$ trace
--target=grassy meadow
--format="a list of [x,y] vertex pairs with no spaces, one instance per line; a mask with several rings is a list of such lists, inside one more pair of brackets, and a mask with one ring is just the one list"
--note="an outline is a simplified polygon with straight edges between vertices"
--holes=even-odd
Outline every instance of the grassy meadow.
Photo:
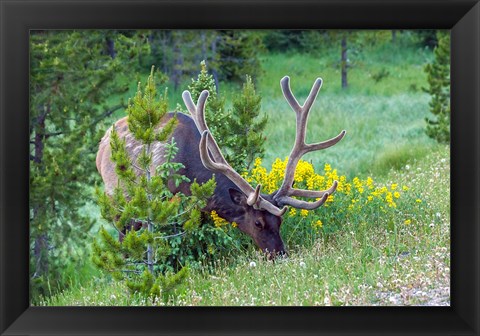
[[[315,173],[324,175],[325,163],[329,165],[352,186],[351,194],[346,191],[329,205],[308,216],[288,214],[282,228],[282,235],[289,251],[289,257],[268,262],[253,246],[205,260],[202,267],[193,267],[186,282],[170,298],[167,304],[184,306],[237,305],[261,306],[318,305],[450,305],[450,148],[428,138],[424,131],[430,97],[421,89],[427,85],[423,68],[433,57],[432,50],[401,44],[396,44],[365,47],[360,54],[353,56],[353,65],[349,70],[349,88],[340,88],[339,49],[331,48],[322,53],[265,53],[261,55],[263,74],[256,83],[257,92],[262,96],[262,111],[268,115],[266,153],[261,165],[268,170],[277,159],[284,160],[289,154],[295,138],[295,115],[283,97],[279,82],[284,75],[290,76],[292,91],[302,104],[317,77],[323,78],[323,85],[309,117],[307,142],[316,142],[328,139],[345,129],[348,133],[340,143],[325,150],[308,154],[303,159],[315,168]],[[86,305],[91,306],[164,305],[162,301],[153,301],[129,294],[126,287],[103,274],[87,260],[84,265],[68,272],[71,282],[71,288],[40,301],[37,305],[56,306]],[[239,84],[222,83],[219,90],[229,103],[240,88]],[[94,204],[84,209],[97,217],[98,221],[91,233],[92,241],[100,226],[105,224],[100,217],[98,208]],[[182,103],[181,92],[186,86],[181,91],[169,90],[170,108]],[[235,239],[246,239],[235,229],[229,226],[217,228]],[[123,116],[125,111],[119,111],[111,120]],[[376,183],[369,189],[369,177]]]

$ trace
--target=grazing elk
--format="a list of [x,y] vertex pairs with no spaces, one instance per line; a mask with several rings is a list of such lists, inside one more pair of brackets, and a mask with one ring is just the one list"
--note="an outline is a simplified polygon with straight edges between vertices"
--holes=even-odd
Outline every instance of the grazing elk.
[[[313,210],[323,205],[328,196],[336,190],[338,182],[334,181],[333,185],[327,190],[321,191],[302,190],[293,188],[295,169],[301,157],[306,153],[327,148],[339,142],[345,135],[345,130],[330,140],[314,144],[305,144],[306,127],[308,115],[323,82],[319,77],[315,82],[303,106],[299,104],[290,89],[289,77],[285,76],[280,82],[283,93],[287,101],[296,114],[296,139],[287,164],[284,181],[278,190],[268,195],[260,193],[261,185],[254,188],[226,162],[206,123],[204,114],[206,101],[209,94],[205,89],[200,95],[196,106],[193,101],[189,92],[185,91],[182,96],[191,117],[181,113],[175,114],[166,114],[159,127],[174,116],[179,120],[172,135],[177,143],[178,151],[175,161],[180,162],[186,167],[179,172],[192,180],[196,179],[199,183],[203,183],[215,175],[217,185],[213,195],[208,201],[204,211],[208,212],[215,210],[219,216],[231,222],[236,222],[239,229],[251,237],[259,248],[273,256],[277,253],[285,254],[285,247],[280,235],[280,227],[283,215],[289,206],[301,209]],[[113,163],[110,159],[110,129],[106,133],[100,144],[96,160],[97,168],[104,181],[107,193],[111,193],[117,182]],[[129,133],[126,116],[115,123],[115,127],[120,137],[126,139],[127,149],[133,160],[139,155],[142,145]],[[152,170],[164,161],[164,150],[163,143],[158,142],[153,144]],[[172,193],[182,192],[189,195],[189,184],[184,182],[177,187],[172,183],[167,186]],[[298,199],[296,197],[318,199],[311,202]],[[137,224],[137,230],[141,224]]]

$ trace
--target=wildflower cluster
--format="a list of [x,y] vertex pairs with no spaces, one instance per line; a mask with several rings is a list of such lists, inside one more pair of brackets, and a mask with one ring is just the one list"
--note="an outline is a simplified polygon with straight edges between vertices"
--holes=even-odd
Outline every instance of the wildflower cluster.
[[237,227],[237,223],[235,222],[229,223],[228,221],[223,218],[219,216],[215,210],[214,210],[210,212],[210,215],[213,221],[214,226],[217,228],[221,228],[226,226],[230,223],[232,227]]
[[[388,213],[394,215],[405,194],[411,189],[407,186],[396,183],[390,183],[386,185],[378,185],[371,176],[364,179],[357,177],[350,179],[343,175],[339,175],[337,169],[333,169],[329,163],[325,164],[322,173],[316,173],[312,164],[306,161],[300,160],[295,171],[294,188],[310,190],[325,190],[331,187],[335,180],[338,181],[337,191],[329,196],[324,206],[312,211],[290,208],[285,217],[288,223],[290,217],[292,222],[306,221],[315,232],[324,231],[330,231],[333,225],[340,225],[344,222],[352,220],[361,221],[359,217],[368,220],[365,216],[371,216],[370,220],[380,214],[384,215]],[[242,175],[251,185],[261,184],[263,193],[272,193],[280,187],[284,179],[285,168],[288,162],[288,157],[283,160],[277,158],[272,165],[270,171],[263,167],[261,159],[257,158],[254,163],[254,167],[250,173],[246,172]]]

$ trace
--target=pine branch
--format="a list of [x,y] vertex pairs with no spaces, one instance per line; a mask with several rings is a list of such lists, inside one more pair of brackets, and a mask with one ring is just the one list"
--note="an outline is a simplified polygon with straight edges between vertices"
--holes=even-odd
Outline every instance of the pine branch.
[[182,232],[176,234],[170,235],[159,237],[154,237],[154,239],[167,239],[176,237],[185,235],[187,233],[186,231],[182,231]]

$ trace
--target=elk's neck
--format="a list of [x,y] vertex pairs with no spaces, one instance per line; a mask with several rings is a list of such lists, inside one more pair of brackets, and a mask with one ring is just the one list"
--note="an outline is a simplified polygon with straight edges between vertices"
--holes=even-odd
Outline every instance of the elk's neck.
[[[203,166],[200,156],[199,145],[201,137],[192,119],[188,116],[178,112],[177,117],[179,122],[172,136],[177,144],[179,150],[174,160],[183,164],[185,168],[181,169],[179,172],[189,178],[192,183],[195,179],[198,183],[204,183],[210,179],[213,174]],[[213,195],[208,201],[206,206],[203,210],[207,212],[215,210],[221,218],[231,221],[237,214],[234,213],[234,205],[230,198],[229,191],[230,188],[237,188],[234,183],[223,174],[215,174],[216,188]],[[188,195],[190,194],[190,183],[182,183],[177,189],[173,185],[169,185],[169,189],[173,192],[181,192]]]

